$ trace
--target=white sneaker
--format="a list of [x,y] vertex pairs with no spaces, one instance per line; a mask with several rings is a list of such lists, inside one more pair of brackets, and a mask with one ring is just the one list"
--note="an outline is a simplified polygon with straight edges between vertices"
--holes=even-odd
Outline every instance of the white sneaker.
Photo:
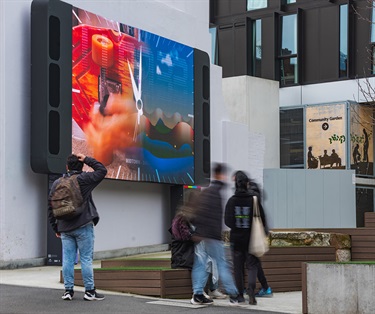
[[205,298],[210,299],[212,298],[204,291],[203,290],[203,294]]
[[222,293],[217,289],[216,290],[210,291],[209,292],[210,298],[213,299],[223,299],[227,298],[227,295],[226,295]]

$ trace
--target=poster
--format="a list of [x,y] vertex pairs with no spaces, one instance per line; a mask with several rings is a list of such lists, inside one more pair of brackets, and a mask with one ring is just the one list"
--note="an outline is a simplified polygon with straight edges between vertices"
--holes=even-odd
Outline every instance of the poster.
[[332,104],[326,105],[308,106],[306,109],[306,160],[305,167],[308,169],[345,169],[347,163],[346,158],[347,133],[346,130],[346,103],[340,104]]
[[350,149],[351,169],[355,169],[357,174],[369,175],[373,174],[373,115],[374,110],[373,107],[367,105],[351,104],[350,109]]

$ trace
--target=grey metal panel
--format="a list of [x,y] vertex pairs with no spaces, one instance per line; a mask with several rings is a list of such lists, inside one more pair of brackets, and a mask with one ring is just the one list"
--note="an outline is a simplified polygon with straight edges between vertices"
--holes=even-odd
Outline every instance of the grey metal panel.
[[287,172],[288,176],[288,185],[291,189],[292,193],[287,193],[288,197],[288,202],[290,205],[288,208],[289,217],[288,226],[292,228],[305,225],[306,213],[305,195],[306,187],[306,183],[305,176],[300,173],[299,171],[295,169]]
[[[356,197],[355,174],[355,170],[347,170],[349,171],[340,172],[340,178],[339,182],[340,186],[340,206],[341,210],[340,217],[341,221],[340,222],[341,227],[346,228],[352,228],[357,226],[356,219]],[[346,191],[354,191],[351,193],[346,193]]]
[[324,170],[280,169],[264,169],[264,191],[267,197],[264,201],[265,208],[269,216],[267,220],[272,221],[271,228],[351,228],[356,226],[356,218],[355,186],[352,182],[353,170]]
[[283,226],[289,224],[287,223],[289,219],[288,215],[287,198],[287,175],[286,171],[282,171],[275,181],[277,182],[277,191],[276,210],[277,210],[274,222],[276,228],[278,222],[282,222]]
[[305,225],[307,228],[312,227],[323,227],[324,207],[324,192],[323,171],[317,170],[306,170],[306,192],[305,196],[306,206],[306,221]]
[[282,169],[264,169],[264,188],[264,197],[263,203],[267,216],[267,220],[270,228],[281,228],[286,227],[287,223],[287,217],[286,186],[286,171]]
[[323,192],[324,198],[324,214],[323,227],[334,227],[338,220],[340,221],[341,211],[342,209],[340,205],[340,180],[341,174],[336,170],[323,170],[323,176],[324,180],[323,182],[324,188]]

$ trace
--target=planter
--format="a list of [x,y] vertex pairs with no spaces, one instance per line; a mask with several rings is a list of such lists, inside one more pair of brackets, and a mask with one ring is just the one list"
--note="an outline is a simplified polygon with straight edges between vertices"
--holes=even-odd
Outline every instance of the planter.
[[303,287],[302,291],[303,301],[303,313],[326,314],[326,313],[335,314],[352,314],[356,313],[365,314],[375,314],[375,262],[368,263],[304,263],[302,270],[302,279]]
[[[170,259],[132,259],[128,258],[126,259],[106,260],[101,263],[102,268],[98,269],[94,269],[94,273],[95,285],[98,289],[149,296],[165,298],[190,298],[192,294],[191,271],[184,269],[170,269]],[[79,286],[83,286],[81,269],[75,269],[75,284]],[[63,282],[62,271],[60,274],[60,282]]]

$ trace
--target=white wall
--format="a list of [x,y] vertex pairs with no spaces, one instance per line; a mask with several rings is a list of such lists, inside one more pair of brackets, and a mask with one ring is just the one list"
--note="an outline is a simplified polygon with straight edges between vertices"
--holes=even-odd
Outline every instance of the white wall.
[[279,167],[280,158],[279,147],[279,83],[276,81],[266,80],[248,76],[238,76],[240,77],[223,78],[223,95],[225,102],[225,109],[227,110],[229,119],[223,123],[223,127],[224,137],[223,141],[224,161],[230,164],[234,170],[242,169],[250,173],[251,177],[257,181],[262,187],[263,183],[263,168],[275,168]]
[[[30,24],[31,0],[0,0],[0,70],[0,236],[0,264],[3,265],[11,261],[28,260],[46,257],[46,247],[47,215],[46,211],[48,182],[47,175],[36,174],[31,171],[29,159],[30,155]],[[122,182],[106,180],[92,193],[102,219],[96,229],[96,238],[95,251],[111,250],[165,243],[170,242],[167,231],[169,222],[169,186],[164,185]],[[121,0],[71,1],[66,2],[87,10],[177,41],[210,53],[209,19],[209,0],[194,1],[164,0],[154,1]],[[220,76],[214,80],[220,80],[222,75],[217,70],[213,72]],[[217,90],[211,90],[212,95],[219,94]],[[217,83],[214,88],[219,88]]]
[[327,103],[338,102],[347,100],[357,102],[367,102],[360,90],[360,86],[366,90],[368,85],[375,86],[375,76],[367,80],[363,79],[359,80],[349,80],[326,83],[314,84],[302,86],[280,88],[280,107],[298,106],[298,105]]

